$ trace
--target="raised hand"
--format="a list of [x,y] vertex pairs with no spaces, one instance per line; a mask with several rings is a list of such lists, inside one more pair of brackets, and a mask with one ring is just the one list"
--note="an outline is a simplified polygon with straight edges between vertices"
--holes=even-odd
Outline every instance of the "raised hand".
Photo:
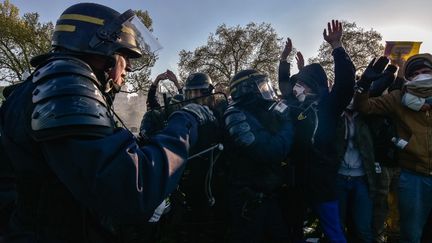
[[177,89],[181,89],[181,87],[176,76],[172,71],[167,69],[166,74],[168,79],[174,83],[177,88]]
[[389,62],[388,58],[384,56],[380,56],[377,61],[376,58],[373,58],[363,73],[360,80],[366,82],[371,83],[379,78],[384,75],[383,72]]
[[297,65],[299,72],[302,68],[303,70],[304,64],[304,60],[303,56],[299,50],[296,54],[296,59]]
[[289,56],[292,51],[292,42],[290,38],[287,38],[287,41],[286,41],[284,49],[281,54],[281,58],[279,59],[283,60],[286,60],[288,56]]
[[369,90],[372,82],[379,79],[384,75],[387,75],[383,72],[389,61],[388,57],[382,56],[377,60],[375,59],[377,58],[373,58],[361,76],[360,80],[357,83],[355,88],[358,93],[362,93]]
[[337,20],[332,20],[332,23],[328,22],[327,29],[329,30],[324,29],[323,34],[324,39],[331,45],[333,49],[343,46],[341,40],[343,31],[342,24]]
[[176,76],[171,70],[167,70],[166,73],[167,78],[171,81],[174,82],[174,83],[178,81]]
[[160,81],[165,80],[169,77],[167,77],[167,73],[165,72],[160,74],[156,77],[156,78],[153,84],[157,86],[159,82]]

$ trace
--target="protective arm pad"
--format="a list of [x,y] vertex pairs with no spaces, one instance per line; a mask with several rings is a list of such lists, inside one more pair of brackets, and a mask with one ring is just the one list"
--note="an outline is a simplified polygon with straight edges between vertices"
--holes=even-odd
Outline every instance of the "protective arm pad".
[[241,111],[234,108],[229,108],[226,113],[225,118],[225,122],[226,128],[230,136],[234,140],[234,145],[242,149],[243,152],[253,159],[265,163],[277,163],[283,161],[287,157],[292,145],[294,133],[292,121],[284,121],[281,127],[277,132],[273,133],[264,128],[257,120],[249,116]]
[[230,106],[225,113],[224,118],[226,130],[227,130],[229,135],[233,140],[235,144],[241,147],[245,147],[251,145],[255,140],[255,136],[252,132],[246,116],[243,112]]

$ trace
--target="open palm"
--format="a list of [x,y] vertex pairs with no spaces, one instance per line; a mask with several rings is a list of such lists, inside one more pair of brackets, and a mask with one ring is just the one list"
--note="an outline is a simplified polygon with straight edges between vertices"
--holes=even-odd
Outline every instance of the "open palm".
[[337,20],[332,20],[332,23],[328,22],[327,29],[324,29],[323,36],[325,40],[326,41],[334,48],[341,46],[341,40],[343,31],[342,24]]

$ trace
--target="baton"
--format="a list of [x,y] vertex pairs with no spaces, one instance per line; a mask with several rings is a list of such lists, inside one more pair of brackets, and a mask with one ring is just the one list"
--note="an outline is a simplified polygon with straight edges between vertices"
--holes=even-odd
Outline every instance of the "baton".
[[208,152],[212,150],[217,149],[221,151],[225,148],[224,147],[223,144],[219,143],[220,144],[217,144],[208,148],[189,157],[188,160],[192,159]]

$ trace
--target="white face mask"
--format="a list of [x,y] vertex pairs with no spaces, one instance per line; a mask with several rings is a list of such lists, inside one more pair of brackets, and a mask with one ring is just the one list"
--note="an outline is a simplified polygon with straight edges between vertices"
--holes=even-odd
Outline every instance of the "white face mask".
[[306,98],[305,89],[303,86],[297,83],[296,83],[294,87],[293,88],[293,89],[295,96],[299,102],[304,102],[305,98]]
[[411,82],[421,81],[426,80],[430,80],[428,79],[432,80],[432,74],[419,74],[417,75],[413,78],[412,78]]
[[424,98],[418,97],[409,93],[405,93],[403,96],[401,101],[403,105],[415,111],[420,111],[421,107],[425,104],[425,100]]

